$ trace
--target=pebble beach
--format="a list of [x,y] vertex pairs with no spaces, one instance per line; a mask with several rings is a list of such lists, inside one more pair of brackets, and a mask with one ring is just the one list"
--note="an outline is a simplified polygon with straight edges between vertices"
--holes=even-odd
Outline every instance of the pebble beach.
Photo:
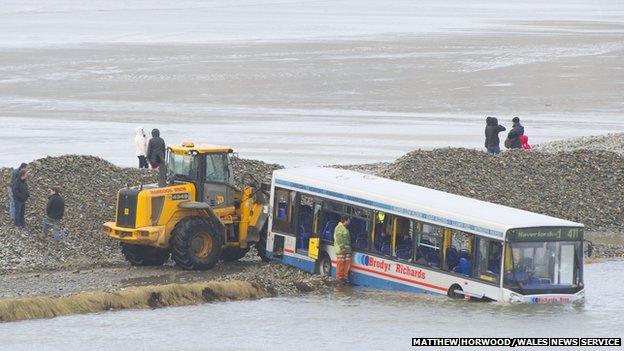
[[[101,224],[114,218],[116,191],[127,185],[154,182],[156,173],[118,167],[98,157],[67,155],[36,160],[30,164],[32,176],[29,182],[32,196],[27,206],[27,230],[18,229],[9,221],[6,202],[0,203],[0,239],[4,243],[0,248],[0,283],[10,288],[3,290],[4,297],[40,295],[55,295],[91,289],[108,289],[154,283],[237,279],[262,284],[279,294],[297,294],[302,292],[321,291],[332,285],[327,279],[301,272],[289,267],[261,262],[253,250],[240,262],[233,264],[220,263],[213,272],[184,272],[169,263],[163,268],[132,267],[123,260],[118,243],[103,236],[99,231]],[[621,225],[624,215],[621,196],[624,192],[624,158],[620,151],[621,133],[587,139],[562,141],[537,147],[530,151],[507,151],[498,156],[489,155],[482,151],[458,148],[412,151],[393,162],[337,166],[470,197],[584,223],[586,227],[586,238],[594,243],[593,260],[624,258],[624,231]],[[67,203],[67,213],[63,223],[66,235],[60,243],[38,238],[46,198],[45,189],[53,184],[59,185]],[[269,181],[272,171],[283,166],[262,161],[234,158],[233,163],[235,178],[239,183],[243,173],[251,173],[263,181]],[[0,170],[1,184],[6,189],[11,169],[4,168]]]

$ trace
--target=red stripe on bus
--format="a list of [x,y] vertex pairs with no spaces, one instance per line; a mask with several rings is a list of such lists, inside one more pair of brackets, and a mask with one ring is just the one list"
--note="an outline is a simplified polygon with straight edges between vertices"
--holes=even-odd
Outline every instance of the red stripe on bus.
[[382,272],[378,272],[374,270],[367,268],[356,266],[352,266],[351,268],[356,270],[360,270],[388,277],[404,281],[411,283],[428,287],[446,292],[447,290],[446,288],[439,286],[410,279],[396,276],[394,275]]
[[284,248],[284,251],[288,253],[294,253],[294,251],[290,249],[286,248]]

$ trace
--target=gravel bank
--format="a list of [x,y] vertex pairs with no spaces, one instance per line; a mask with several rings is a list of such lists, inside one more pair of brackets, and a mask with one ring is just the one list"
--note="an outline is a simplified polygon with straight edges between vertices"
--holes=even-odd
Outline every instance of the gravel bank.
[[9,298],[35,296],[58,296],[76,293],[84,291],[111,291],[131,286],[139,286],[173,284],[182,284],[209,281],[230,281],[234,280],[245,281],[262,286],[274,295],[295,295],[303,293],[319,293],[328,291],[335,283],[334,279],[309,274],[288,266],[274,263],[264,263],[259,260],[243,260],[229,264],[219,263],[211,271],[183,271],[170,264],[160,267],[135,267],[127,265],[68,270],[54,270],[22,273],[18,272],[0,275],[0,299]]
[[[624,194],[624,157],[615,152],[600,150],[558,151],[552,148],[545,152],[538,148],[530,152],[505,152],[497,157],[475,150],[447,148],[428,151],[419,150],[409,153],[393,162],[346,166],[338,166],[449,192],[581,222],[587,226],[588,232],[602,233],[598,238],[613,237],[605,243],[599,240],[596,257],[624,257],[621,223],[624,219],[624,208],[621,199]],[[41,159],[30,164],[32,176],[29,182],[31,194],[27,210],[27,230],[19,230],[8,221],[6,200],[0,203],[0,272],[22,272],[61,269],[66,270],[100,267],[126,267],[116,242],[103,237],[99,231],[101,223],[114,217],[116,191],[128,184],[155,182],[155,173],[115,166],[97,157],[68,155]],[[63,223],[67,235],[61,243],[38,239],[46,201],[46,188],[53,185],[59,186],[67,204],[67,213]],[[271,172],[281,166],[260,161],[233,158],[235,182],[240,185],[244,173],[250,173],[260,181],[269,181]],[[11,169],[3,168],[0,172],[0,185],[5,188],[10,178]],[[622,134],[605,136],[600,143],[610,145],[615,144]],[[603,142],[610,137],[614,142]]]
[[[156,172],[139,170],[132,168],[120,168],[100,158],[89,156],[68,155],[59,157],[49,157],[37,160],[29,164],[31,176],[28,182],[31,196],[27,204],[26,215],[27,229],[23,230],[17,229],[8,218],[8,201],[0,202],[0,253],[0,272],[55,269],[70,269],[75,267],[119,265],[124,263],[118,243],[103,236],[100,232],[101,224],[114,218],[116,195],[120,188],[141,183],[151,183],[156,181]],[[60,243],[55,243],[50,240],[42,240],[36,237],[42,233],[41,224],[44,217],[47,200],[47,189],[52,186],[58,186],[66,202],[66,214],[63,220],[65,236]],[[281,166],[260,161],[242,159],[234,157],[232,162],[235,180],[239,186],[242,181],[243,174],[250,173],[260,181],[270,180],[271,172]],[[6,199],[6,188],[9,182],[12,168],[0,168],[0,183],[3,193],[2,199]]]
[[545,152],[572,151],[584,149],[585,150],[598,150],[615,152],[624,157],[624,133],[612,133],[612,134],[593,136],[571,139],[559,140],[543,144],[533,149]]
[[383,167],[376,173],[384,177],[478,199],[583,223],[590,229],[619,227],[624,220],[624,205],[621,200],[624,193],[624,158],[613,152],[596,150],[577,150],[570,152],[557,152],[553,153],[516,151],[505,152],[498,156],[492,156],[478,150],[445,148],[428,151],[416,151],[408,153],[387,167]]

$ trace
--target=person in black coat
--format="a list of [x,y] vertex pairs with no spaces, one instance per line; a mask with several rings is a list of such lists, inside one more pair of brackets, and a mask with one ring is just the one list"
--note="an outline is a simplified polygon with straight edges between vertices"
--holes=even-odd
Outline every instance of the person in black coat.
[[524,127],[520,124],[520,120],[517,116],[512,119],[513,124],[512,128],[508,134],[507,138],[510,140],[510,144],[509,149],[521,149],[522,147],[521,136],[524,135]]
[[498,124],[498,121],[496,117],[486,117],[485,140],[485,146],[488,153],[493,154],[500,154],[500,144],[499,133],[507,129],[503,126]]
[[17,227],[24,228],[25,226],[25,212],[26,202],[30,196],[29,191],[27,182],[26,182],[28,175],[27,169],[21,169],[19,176],[15,181],[12,187],[14,203],[15,207],[15,219],[14,221]]
[[10,217],[12,221],[15,221],[15,203],[13,195],[13,186],[20,175],[20,172],[25,169],[27,169],[28,164],[24,163],[20,163],[22,164],[17,168],[12,171],[11,175],[10,184],[8,187],[9,201],[9,211]]
[[147,158],[151,165],[153,169],[155,169],[165,162],[165,158],[166,146],[164,139],[160,137],[160,131],[157,129],[153,129],[151,133],[152,137],[149,141],[147,151]]
[[166,146],[165,141],[160,136],[160,131],[157,129],[153,129],[151,133],[153,137],[149,140],[147,153],[147,157],[153,169],[158,169],[158,184],[161,188],[166,185],[166,166],[165,162]]
[[61,234],[62,230],[60,225],[60,221],[61,221],[64,215],[65,208],[65,204],[64,200],[60,194],[58,188],[52,188],[48,190],[48,200],[46,208],[46,212],[47,218],[44,219],[43,226],[43,233],[47,236],[51,226],[53,230],[53,239],[56,241],[60,241]]

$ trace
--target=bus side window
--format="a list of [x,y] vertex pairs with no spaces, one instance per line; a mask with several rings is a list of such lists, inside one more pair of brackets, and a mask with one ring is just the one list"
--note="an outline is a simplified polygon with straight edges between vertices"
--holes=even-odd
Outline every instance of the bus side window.
[[443,227],[424,223],[422,225],[422,230],[420,234],[420,239],[417,250],[415,259],[417,263],[425,264],[431,267],[441,268],[441,251],[443,235]]
[[350,223],[348,227],[350,233],[351,245],[357,249],[364,250],[369,249],[369,243],[368,236],[370,232],[370,211],[363,208],[357,207],[352,207],[352,214]]
[[397,217],[396,222],[396,235],[394,249],[394,256],[402,260],[411,260],[412,256],[413,239],[412,236],[413,235],[412,224],[410,220],[402,217]]
[[375,211],[374,213],[375,221],[373,235],[374,233],[373,247],[373,251],[383,255],[388,255],[388,256],[392,254],[392,242],[393,226],[392,224],[394,216],[385,213],[380,211]]
[[500,273],[502,261],[502,243],[497,241],[479,237],[478,239],[477,237],[478,247],[476,254],[476,260],[477,264],[474,277],[483,280],[494,283],[498,283],[500,280]]
[[296,193],[285,189],[276,189],[275,194],[274,204],[273,223],[273,228],[285,233],[292,234],[294,233],[292,229],[292,216],[293,212],[292,207],[293,200]]
[[336,226],[340,220],[340,214],[336,213],[334,209],[340,209],[342,205],[333,201],[329,200],[324,200],[323,205],[320,216],[320,221],[319,232],[321,240],[329,242],[333,242],[333,238],[334,232]]
[[457,230],[452,230],[448,229],[449,233],[449,236],[445,246],[445,270],[463,274],[467,276],[470,276],[472,265],[472,250],[474,239],[474,235]]

